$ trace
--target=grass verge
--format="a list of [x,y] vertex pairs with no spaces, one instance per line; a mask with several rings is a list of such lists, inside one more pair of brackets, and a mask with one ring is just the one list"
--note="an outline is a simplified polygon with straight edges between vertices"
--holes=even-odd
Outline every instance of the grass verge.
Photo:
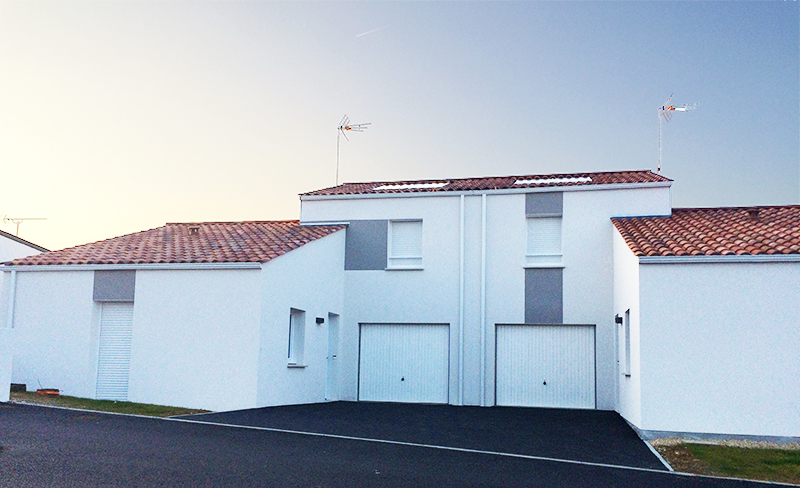
[[10,398],[11,402],[64,407],[79,409],[157,417],[165,417],[208,412],[204,410],[127,402],[107,400],[98,400],[59,395],[49,395],[45,396],[39,395],[34,392],[12,392]]
[[660,445],[656,442],[654,446],[658,451],[676,471],[707,475],[732,477],[756,480],[800,484],[800,449],[759,448],[682,442]]

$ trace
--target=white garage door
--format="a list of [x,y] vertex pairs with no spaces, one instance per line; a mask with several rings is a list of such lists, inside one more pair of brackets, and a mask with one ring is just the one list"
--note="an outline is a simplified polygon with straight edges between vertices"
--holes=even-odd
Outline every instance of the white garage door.
[[103,399],[127,401],[128,385],[130,365],[133,315],[133,302],[103,302],[101,310],[101,316],[97,374],[96,398]]
[[595,327],[585,325],[498,325],[496,335],[496,401],[497,405],[566,408],[595,408]]
[[361,324],[359,368],[359,400],[370,401],[443,403],[448,403],[449,355],[449,325],[433,324]]

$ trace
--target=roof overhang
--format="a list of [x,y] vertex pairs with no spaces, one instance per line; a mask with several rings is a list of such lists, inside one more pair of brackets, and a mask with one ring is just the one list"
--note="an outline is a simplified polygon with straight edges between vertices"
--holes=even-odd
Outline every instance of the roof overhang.
[[27,271],[31,272],[62,271],[84,271],[107,270],[223,270],[246,269],[262,269],[262,263],[258,262],[233,262],[231,263],[150,263],[128,264],[94,264],[38,265],[0,265],[0,271]]

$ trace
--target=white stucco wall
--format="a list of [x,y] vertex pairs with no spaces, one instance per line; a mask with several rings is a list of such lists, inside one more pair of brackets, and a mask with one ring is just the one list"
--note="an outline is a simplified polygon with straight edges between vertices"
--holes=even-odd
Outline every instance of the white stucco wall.
[[[7,325],[7,321],[0,322],[0,401],[7,401],[9,397],[13,353],[12,349],[13,345],[13,331],[6,329]],[[19,242],[10,236],[0,234],[0,263],[41,253],[41,251],[23,243]],[[0,278],[0,299],[3,299],[4,293],[8,291],[6,283],[10,277],[10,273],[1,273],[9,278]],[[3,303],[0,308],[8,305],[8,297],[5,297]],[[2,265],[0,265],[0,270],[2,270]]]
[[[311,242],[289,253],[265,263],[261,272],[262,278],[260,297],[262,301],[260,341],[254,343],[259,349],[258,367],[252,370],[258,374],[257,406],[265,406],[320,402],[325,401],[327,370],[327,355],[329,324],[329,313],[342,315],[343,305],[345,231],[340,231]],[[305,312],[305,327],[302,368],[288,367],[289,322],[291,307]],[[350,353],[341,351],[338,360],[341,365],[356,360]],[[314,320],[318,317],[323,318],[325,322],[318,326]],[[340,324],[340,334],[345,329]]]
[[800,297],[800,262],[789,263],[683,264],[640,264],[641,338],[642,428],[646,430],[777,436],[800,436]]
[[630,375],[624,375],[625,334],[623,325],[615,325],[616,333],[615,360],[615,373],[617,381],[617,410],[624,418],[637,427],[641,426],[641,382],[639,336],[639,261],[627,245],[618,231],[613,229],[614,308],[615,314],[624,320],[626,311],[630,310],[629,318],[631,339],[630,344]]
[[[220,410],[255,406],[260,308],[260,270],[137,270],[130,376],[128,397],[130,401]],[[29,389],[44,387],[58,388],[66,395],[95,398],[100,311],[101,304],[93,301],[94,271],[64,271],[18,271],[15,290],[12,382],[27,384]],[[1,309],[3,324],[7,321],[7,293]]]
[[657,215],[667,215],[671,213],[669,188],[656,188],[564,192],[564,205],[562,221],[562,244],[564,271],[564,323],[596,325],[596,355],[597,409],[612,410],[616,408],[616,349],[614,315],[614,302],[613,235],[616,231],[610,219],[614,217]]
[[255,407],[259,340],[261,271],[257,269],[215,270],[137,270],[129,390],[129,401],[215,410],[226,410]]
[[[93,271],[72,271],[62,272],[42,271],[38,272],[16,272],[12,349],[13,353],[12,382],[26,384],[28,389],[47,388],[58,388],[66,395],[93,398],[96,373],[97,342],[99,329],[99,306],[92,301]],[[6,297],[2,305],[2,324],[7,322],[8,306]]]

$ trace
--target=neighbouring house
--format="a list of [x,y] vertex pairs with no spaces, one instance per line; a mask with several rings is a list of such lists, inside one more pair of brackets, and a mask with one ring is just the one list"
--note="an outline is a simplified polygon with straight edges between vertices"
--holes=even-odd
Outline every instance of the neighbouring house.
[[[47,249],[13,235],[4,231],[0,231],[0,263],[33,255],[39,253],[48,251]],[[11,342],[12,338],[8,324],[0,324],[0,401],[7,401],[9,398],[9,389],[11,378],[12,365]],[[3,283],[0,279],[0,297],[3,293]]]
[[67,395],[224,410],[266,405],[325,401],[325,390],[315,386],[326,382],[328,333],[336,324],[342,308],[344,226],[300,226],[297,221],[273,222],[225,222],[168,224],[159,228],[13,261],[4,275],[7,291],[0,309],[14,334],[13,382],[59,389]]
[[615,312],[619,318],[618,335],[620,364],[619,413],[643,431],[695,432],[800,437],[800,206],[768,207],[675,209],[670,217],[614,218],[614,278]]
[[[755,219],[739,208],[692,231],[686,226],[704,212],[670,208],[670,180],[647,170],[613,172],[343,184],[301,195],[300,221],[178,224],[7,263],[2,269],[15,298],[2,297],[0,313],[15,335],[13,381],[59,388],[68,394],[221,410],[331,400],[413,402],[616,410],[641,431],[800,436],[798,418],[782,419],[779,414],[799,409],[797,392],[774,392],[763,409],[755,409],[757,394],[798,380],[797,355],[785,357],[797,343],[800,254],[796,207],[760,207]],[[718,246],[695,248],[710,262],[692,262],[669,245],[709,238],[753,243],[758,225],[730,226],[742,211],[772,234],[755,263],[720,261],[728,253]],[[707,384],[676,388],[681,381],[710,381],[727,379],[727,396],[714,396]],[[664,235],[626,230],[665,221]],[[673,377],[665,363],[673,358],[684,361]],[[699,315],[689,331],[684,310]],[[754,371],[773,376],[757,386]],[[722,334],[722,321],[738,333]],[[732,289],[739,309],[729,306]],[[701,358],[695,352],[706,348],[709,355]],[[772,214],[788,215],[777,223]]]

